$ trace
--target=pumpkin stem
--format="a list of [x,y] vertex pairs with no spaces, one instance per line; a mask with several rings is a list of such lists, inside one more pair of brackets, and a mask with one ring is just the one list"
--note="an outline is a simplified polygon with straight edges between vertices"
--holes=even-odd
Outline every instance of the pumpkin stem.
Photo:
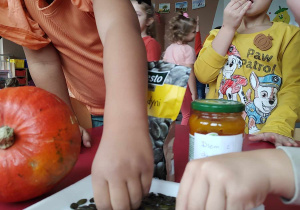
[[3,126],[1,127],[0,128],[0,149],[6,149],[13,145],[14,143],[14,134],[13,129],[8,126]]

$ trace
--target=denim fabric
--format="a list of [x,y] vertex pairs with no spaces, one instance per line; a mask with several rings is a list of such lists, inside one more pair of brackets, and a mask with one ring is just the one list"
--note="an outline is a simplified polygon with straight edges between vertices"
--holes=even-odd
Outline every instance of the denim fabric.
[[196,85],[197,89],[198,99],[205,99],[205,89],[206,85],[201,83],[197,80],[196,81]]
[[91,115],[92,121],[92,125],[93,129],[94,127],[98,127],[103,126],[103,116],[99,116]]

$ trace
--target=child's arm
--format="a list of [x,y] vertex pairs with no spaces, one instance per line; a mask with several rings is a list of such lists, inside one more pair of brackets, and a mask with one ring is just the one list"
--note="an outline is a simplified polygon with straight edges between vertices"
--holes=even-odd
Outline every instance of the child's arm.
[[29,69],[31,75],[34,81],[36,86],[41,87],[46,90],[56,95],[60,98],[72,108],[71,104],[66,83],[65,79],[58,54],[57,54],[56,50],[52,44],[48,44],[47,46],[38,50],[33,50],[23,47],[26,57],[28,61]]
[[196,55],[198,55],[202,47],[201,37],[200,30],[200,20],[198,15],[196,20],[197,22],[196,28],[195,43],[195,49]]
[[251,1],[243,0],[231,0],[224,10],[223,23],[222,27],[219,31],[217,35],[211,40],[212,36],[207,38],[205,45],[200,54],[194,66],[195,68],[195,74],[197,78],[200,82],[205,84],[214,81],[217,77],[221,69],[225,63],[227,58],[225,57],[232,41],[236,31],[240,25],[244,15],[251,5]]
[[[38,50],[33,50],[23,47],[28,62],[30,73],[34,81],[36,86],[44,89],[56,95],[60,98],[72,109],[67,87],[65,79],[58,54],[52,44],[48,44],[47,46]],[[80,125],[80,132],[81,130],[83,144],[87,147],[91,147],[91,139],[88,133]]]
[[192,99],[193,101],[197,99],[198,98],[197,89],[196,83],[196,79],[194,71],[193,65],[188,65],[186,66],[191,68],[190,78],[189,76],[188,84],[191,92]]
[[95,17],[100,37],[104,47],[104,71],[106,87],[106,96],[104,122],[104,129],[100,145],[93,162],[92,171],[92,181],[95,200],[98,209],[136,209],[140,204],[143,195],[148,194],[153,174],[153,154],[152,147],[149,136],[148,127],[146,99],[147,89],[147,64],[145,47],[140,34],[140,29],[137,17],[130,1],[118,0],[94,0],[93,5]]
[[252,3],[250,2],[252,1],[244,0],[231,0],[229,4],[226,7],[224,11],[223,22],[222,28],[220,30],[218,34],[212,43],[212,46],[216,52],[222,56],[225,56],[231,43],[233,38],[236,31],[239,27],[246,12],[250,7]]
[[297,146],[293,139],[293,133],[295,126],[296,121],[300,120],[300,104],[299,106],[300,98],[300,70],[299,72],[300,64],[300,55],[298,51],[300,48],[300,32],[298,29],[293,35],[292,39],[285,42],[288,42],[288,44],[285,48],[284,53],[282,56],[282,82],[281,87],[278,93],[278,102],[277,107],[273,110],[268,118],[266,124],[262,128],[259,134],[248,139],[257,140],[269,141],[273,143],[277,146],[283,145],[284,146]]
[[[176,209],[180,210],[189,209],[222,209],[227,210],[250,209],[258,206],[263,203],[269,193],[279,195],[291,200],[295,192],[295,176],[297,176],[298,172],[293,173],[291,161],[285,153],[285,152],[279,149],[260,150],[236,153],[231,153],[223,155],[214,156],[197,160],[190,161],[185,170],[180,186],[179,192],[176,201]],[[298,163],[300,159],[295,157]]]

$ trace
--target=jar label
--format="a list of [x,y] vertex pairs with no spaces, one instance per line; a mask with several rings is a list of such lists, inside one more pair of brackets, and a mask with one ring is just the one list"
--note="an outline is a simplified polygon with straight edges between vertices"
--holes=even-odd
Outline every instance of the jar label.
[[240,152],[242,151],[243,139],[243,134],[234,135],[228,136],[220,136],[216,133],[210,133],[205,135],[203,134],[195,133],[195,134],[191,143],[191,136],[190,139],[190,145],[189,147],[190,151],[189,160],[203,158],[211,156],[216,155],[224,154],[234,152]]
[[189,134],[189,161],[194,159],[194,135]]

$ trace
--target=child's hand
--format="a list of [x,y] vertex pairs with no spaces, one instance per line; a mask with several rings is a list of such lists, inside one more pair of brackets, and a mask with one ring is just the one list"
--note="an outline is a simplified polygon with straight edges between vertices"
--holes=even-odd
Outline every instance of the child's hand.
[[251,1],[245,0],[231,0],[224,10],[223,23],[223,27],[231,29],[235,31],[237,30],[237,29],[240,25],[245,14],[250,7],[252,3]]
[[199,32],[200,30],[200,19],[198,15],[196,18],[196,23],[197,21],[196,26],[196,32]]
[[292,139],[282,135],[274,133],[259,133],[261,134],[252,135],[254,136],[249,136],[249,140],[252,141],[268,141],[272,143],[277,147],[278,146],[298,146],[298,144]]
[[293,170],[290,161],[283,151],[278,149],[268,150],[259,150],[247,152],[233,153],[195,160],[188,163],[181,181],[179,192],[176,201],[176,210],[196,209],[217,210],[215,209],[230,210],[251,209],[258,206],[263,203],[266,197],[270,193],[278,194],[288,199],[293,197],[294,189],[294,185]]
[[79,126],[81,135],[81,138],[84,146],[87,147],[91,147],[91,138],[89,134],[83,127]]
[[[153,174],[153,153],[148,132],[141,132],[139,128],[131,128],[131,133],[125,125],[123,130],[116,129],[108,133],[104,133],[98,150],[94,159],[92,169],[92,181],[95,201],[99,210],[105,209],[134,209],[138,208],[144,195],[148,194],[150,187]],[[124,121],[124,124],[128,123]],[[133,129],[136,132],[132,132]]]
[[196,18],[197,25],[199,25],[200,21],[200,19],[198,15]]

